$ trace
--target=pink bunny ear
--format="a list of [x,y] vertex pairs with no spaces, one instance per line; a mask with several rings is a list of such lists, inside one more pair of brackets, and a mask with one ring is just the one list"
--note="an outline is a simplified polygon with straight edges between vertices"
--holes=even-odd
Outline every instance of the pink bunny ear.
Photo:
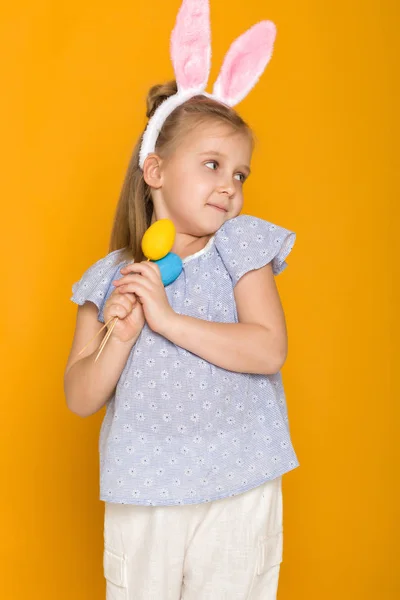
[[233,42],[226,55],[219,75],[214,85],[212,95],[232,107],[242,100],[255,85],[263,72],[271,57],[276,34],[276,25],[270,21],[261,21],[250,28]]
[[172,61],[178,86],[178,91],[184,91],[192,89],[206,89],[210,68],[210,58],[211,54],[210,37],[209,0],[183,0],[182,4],[178,13],[175,26],[172,32],[170,48]]

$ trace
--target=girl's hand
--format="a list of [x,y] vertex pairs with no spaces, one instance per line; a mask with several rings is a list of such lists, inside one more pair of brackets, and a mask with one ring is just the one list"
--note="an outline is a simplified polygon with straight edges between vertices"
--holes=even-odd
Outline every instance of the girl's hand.
[[[117,287],[111,294],[105,303],[104,308],[104,318],[105,324],[113,316],[119,317],[110,336],[122,342],[135,342],[141,331],[144,325],[145,321],[143,310],[141,305],[133,293],[121,293]],[[108,331],[114,323],[112,320],[107,327]]]
[[147,324],[156,333],[161,332],[168,321],[176,315],[169,303],[161,277],[160,271],[157,265],[149,261],[144,261],[137,263],[132,263],[121,269],[121,273],[125,276],[120,279],[112,282],[123,295],[127,292],[135,294],[142,307]]

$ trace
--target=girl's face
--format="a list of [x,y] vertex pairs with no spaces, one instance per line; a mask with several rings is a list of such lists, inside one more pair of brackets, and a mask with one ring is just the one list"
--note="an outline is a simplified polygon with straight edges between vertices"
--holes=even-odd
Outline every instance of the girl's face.
[[234,132],[228,125],[210,122],[196,127],[182,139],[171,156],[162,160],[160,170],[160,186],[153,197],[157,218],[169,218],[173,220],[177,231],[198,237],[213,234],[228,220],[238,215],[243,207],[243,185],[250,172],[250,164],[253,144],[245,132]]

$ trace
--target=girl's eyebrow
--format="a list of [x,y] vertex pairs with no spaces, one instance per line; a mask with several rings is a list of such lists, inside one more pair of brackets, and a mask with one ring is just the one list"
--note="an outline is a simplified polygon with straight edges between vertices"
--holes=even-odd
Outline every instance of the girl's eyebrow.
[[[226,155],[218,151],[214,150],[209,150],[211,151],[207,151],[199,153],[200,156],[207,155],[209,156],[212,155],[224,158],[226,158]],[[240,168],[248,172],[247,173],[249,176],[251,172],[251,171],[250,167],[247,165],[243,165],[238,168]]]

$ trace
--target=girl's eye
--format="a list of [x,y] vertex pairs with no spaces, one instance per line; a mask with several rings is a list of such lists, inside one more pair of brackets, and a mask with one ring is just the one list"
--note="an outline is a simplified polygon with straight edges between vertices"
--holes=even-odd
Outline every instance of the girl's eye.
[[[212,165],[212,167],[208,167],[212,170],[216,170],[214,169],[218,168],[219,164],[217,161],[213,160],[212,161],[208,161],[204,164],[207,165],[205,166]],[[238,174],[239,178],[238,180],[242,183],[246,180],[246,176],[242,173],[240,172],[235,174],[235,178]]]
[[235,174],[240,176],[238,177],[241,177],[241,179],[238,180],[241,181],[243,183],[245,181],[246,177],[243,173],[239,173]]

